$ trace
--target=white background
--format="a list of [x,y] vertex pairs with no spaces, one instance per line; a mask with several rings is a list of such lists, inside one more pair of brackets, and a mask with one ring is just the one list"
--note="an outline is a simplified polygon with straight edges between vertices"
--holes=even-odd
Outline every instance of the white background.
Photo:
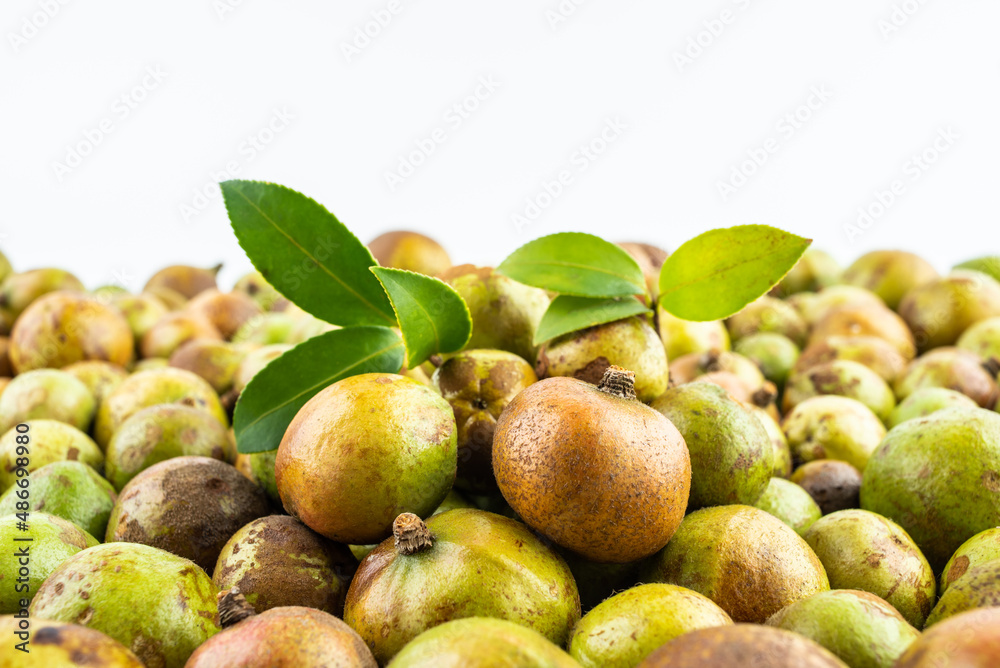
[[[809,237],[845,262],[870,249],[896,247],[919,251],[941,269],[970,256],[1000,251],[996,230],[1000,135],[1000,4],[994,0],[849,0],[807,3],[800,0],[594,0],[558,1],[385,0],[329,3],[316,0],[176,0],[154,3],[131,0],[4,0],[0,16],[0,97],[2,121],[0,246],[18,269],[61,265],[92,286],[123,280],[135,291],[156,268],[171,263],[226,264],[223,285],[250,268],[232,234],[213,179],[232,161],[242,177],[280,182],[320,200],[364,241],[392,227],[418,229],[444,242],[454,260],[493,264],[530,238],[566,229],[588,231],[613,240],[644,240],[670,248],[711,227],[763,221]],[[521,230],[512,220],[562,170],[569,171],[572,183]],[[445,138],[411,175],[392,189],[385,177],[438,127]],[[878,206],[877,191],[887,191],[896,179],[898,196],[862,234],[847,234],[861,207]],[[718,186],[771,139],[772,154],[726,198]],[[596,159],[582,159],[578,147],[598,137],[609,118],[626,126]],[[458,126],[449,110],[476,91],[481,76],[498,84]],[[246,139],[266,129],[277,108],[295,117],[254,154]],[[399,10],[365,47],[356,32],[390,7]],[[112,130],[67,172],[71,148],[85,146],[103,121]],[[812,90],[825,88],[831,97],[803,110]],[[926,151],[937,160],[924,170],[909,161]],[[953,135],[942,154],[932,147],[940,130]],[[697,40],[704,45],[684,64],[677,59]],[[791,133],[785,116],[798,110],[803,121]],[[166,73],[159,83],[145,76],[148,68]],[[213,193],[204,203],[196,198],[197,189]],[[133,95],[130,110],[120,96]]]

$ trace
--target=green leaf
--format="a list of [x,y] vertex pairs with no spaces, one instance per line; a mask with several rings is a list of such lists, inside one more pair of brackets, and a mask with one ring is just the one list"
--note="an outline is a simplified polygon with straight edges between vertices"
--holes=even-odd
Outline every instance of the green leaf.
[[659,285],[661,306],[677,317],[691,321],[710,321],[728,317],[767,292],[795,265],[811,241],[778,229],[763,225],[745,225],[724,229],[711,230],[688,241],[668,257],[661,270]]
[[646,293],[646,283],[641,269],[635,260],[623,249],[596,236],[583,233],[570,232],[549,235],[532,241],[517,249],[500,264],[496,271],[522,283],[564,294],[588,297],[621,297]]
[[246,454],[277,449],[287,427],[301,407],[322,389],[343,378],[364,373],[398,373],[403,365],[403,343],[394,330],[382,327],[363,326],[334,330],[304,341],[273,360],[252,378],[240,395],[234,414],[234,429],[239,452]]
[[370,325],[395,326],[393,311],[383,290],[367,268],[377,264],[370,252],[337,218],[316,201],[283,186],[253,181],[231,180],[220,184],[231,223],[240,244],[253,264],[271,285],[297,305],[324,321],[341,326]]
[[986,274],[1000,281],[1000,256],[985,256],[963,262],[954,266],[953,269],[968,269],[978,271]]
[[450,286],[438,279],[410,271],[376,266],[369,269],[382,284],[395,312],[406,348],[407,368],[413,369],[434,354],[460,351],[468,341],[472,332],[471,314],[462,297]]
[[550,304],[543,316],[535,332],[534,345],[539,345],[544,342],[566,333],[644,313],[651,313],[649,309],[634,297],[614,298],[597,298],[559,295]]

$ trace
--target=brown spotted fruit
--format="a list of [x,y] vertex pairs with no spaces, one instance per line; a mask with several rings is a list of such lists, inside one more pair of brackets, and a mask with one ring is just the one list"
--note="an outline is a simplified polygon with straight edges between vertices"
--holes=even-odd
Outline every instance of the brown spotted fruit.
[[91,392],[99,406],[106,396],[129,375],[127,370],[120,366],[108,362],[95,360],[72,363],[61,370],[72,375],[82,382]]
[[322,537],[294,518],[286,515],[272,515],[251,521],[234,533],[222,548],[213,570],[213,581],[221,591],[237,587],[251,606],[259,613],[272,608],[295,605],[321,610],[337,616],[342,615],[348,587],[359,563],[346,546]]
[[[26,421],[20,432],[16,426],[0,436],[0,492],[5,491],[16,484],[19,478],[16,471],[22,468],[31,473],[51,463],[59,461],[78,461],[92,467],[98,474],[104,471],[104,456],[97,444],[86,434],[72,426],[59,421],[42,419]],[[26,465],[23,459],[26,448],[28,452],[28,461]],[[18,458],[23,458],[19,465]]]
[[804,488],[820,507],[824,515],[840,510],[858,508],[860,503],[859,499],[862,480],[861,473],[853,466],[845,461],[829,459],[821,459],[805,463],[794,470],[789,479]]
[[180,404],[158,404],[138,411],[123,422],[113,435],[105,450],[105,476],[119,491],[139,473],[164,460],[182,456],[200,456],[209,457],[222,461],[231,461],[234,449],[226,428],[214,417],[203,411]]
[[815,366],[842,359],[860,363],[874,371],[888,383],[893,383],[907,365],[907,359],[889,342],[881,338],[873,336],[842,336],[836,335],[810,344],[797,359],[794,370],[805,371]]
[[899,403],[893,411],[887,424],[890,428],[911,419],[924,417],[945,408],[960,407],[976,408],[977,404],[972,398],[958,391],[941,387],[923,387],[915,390]]
[[470,349],[499,349],[509,351],[527,360],[535,360],[538,349],[534,342],[535,331],[550,302],[548,294],[543,290],[522,284],[495,272],[491,267],[476,267],[467,264],[453,267],[442,273],[441,278],[458,292],[469,307],[473,323],[473,333],[465,348]]
[[706,353],[685,355],[670,362],[670,380],[675,385],[681,385],[698,380],[714,383],[726,389],[733,398],[743,402],[751,402],[769,410],[776,393],[774,386],[769,384],[757,364],[740,354],[734,352],[713,350]]
[[994,408],[1000,392],[994,372],[984,366],[981,359],[975,353],[952,347],[942,347],[931,351],[914,360],[897,379],[894,388],[897,396],[903,400],[917,390],[932,387],[942,387],[961,392],[972,399],[982,408]]
[[72,522],[91,535],[103,537],[111,511],[117,498],[114,488],[90,466],[78,461],[54,461],[30,473],[30,489],[27,493],[15,484],[0,496],[0,517],[18,512],[38,512],[42,511]]
[[566,652],[537,632],[525,626],[500,619],[474,617],[450,621],[427,630],[413,640],[388,664],[388,668],[498,668],[506,666],[524,668],[580,668],[578,664]]
[[139,343],[139,349],[143,358],[167,358],[182,345],[191,340],[200,339],[221,341],[223,337],[216,327],[202,314],[184,310],[171,312],[159,319],[153,326],[148,329]]
[[799,347],[804,344],[808,334],[808,326],[799,313],[793,306],[777,298],[765,295],[754,301],[726,320],[726,325],[733,341],[736,342],[750,335],[762,332],[770,332],[784,335]]
[[763,510],[743,505],[726,505],[702,509],[688,515],[666,547],[646,564],[643,581],[669,583],[693,589],[714,601],[736,622],[762,623],[773,614],[789,604],[830,588],[829,581],[820,561],[807,543],[786,524]]
[[271,512],[265,493],[227,463],[205,457],[186,456],[173,458],[150,467],[133,478],[121,491],[110,516],[105,538],[107,542],[119,541],[149,545],[191,560],[207,571],[211,571],[229,537],[246,524]]
[[801,462],[823,459],[834,459],[848,462],[860,471],[864,470],[871,455],[887,433],[883,423],[865,404],[847,397],[832,395],[822,395],[806,399],[785,416],[782,426],[794,459]]
[[[631,371],[612,365],[597,386],[572,378],[558,377],[537,382],[518,394],[501,414],[493,439],[493,470],[503,497],[527,524],[555,542],[594,562],[631,562],[653,554],[665,545],[677,528],[687,507],[691,481],[691,461],[682,436],[668,419],[636,399]],[[771,444],[763,434],[764,445],[770,454]]]
[[886,307],[882,299],[867,289],[846,285],[832,285],[815,292],[807,292],[791,295],[786,301],[797,309],[809,327],[814,326],[833,310],[844,307]]
[[206,269],[185,265],[173,265],[164,268],[155,273],[144,286],[143,291],[157,290],[163,288],[179,293],[184,299],[189,299],[206,290],[216,287],[216,276],[222,265]]
[[961,576],[954,580],[942,594],[925,623],[925,628],[929,628],[945,619],[957,614],[976,608],[996,607],[1000,606],[1000,560],[992,560],[971,567]]
[[394,518],[404,511],[427,517],[450,492],[457,470],[457,437],[454,413],[448,402],[426,385],[397,374],[369,373],[342,379],[319,392],[298,411],[282,438],[275,462],[276,484],[285,509],[317,532],[335,541],[351,544],[371,544],[391,535]]
[[935,281],[940,275],[930,263],[916,254],[899,250],[880,250],[867,253],[860,257],[844,271],[842,279],[845,284],[866,288],[881,297],[889,308],[896,309],[906,294],[914,288]]
[[814,523],[822,516],[821,510],[812,498],[801,486],[782,478],[775,477],[771,479],[766,490],[754,506],[771,514],[792,528],[800,537]]
[[357,633],[341,620],[326,612],[301,606],[276,607],[256,615],[242,600],[242,609],[227,615],[227,605],[234,595],[241,598],[237,588],[220,594],[220,618],[228,618],[223,623],[224,630],[211,638],[197,649],[186,663],[184,668],[217,668],[221,666],[239,666],[243,668],[328,668],[374,668],[378,665]]
[[247,295],[257,303],[264,312],[270,311],[284,299],[280,293],[269,283],[259,271],[254,270],[242,276],[234,285],[233,290],[241,292]]
[[956,347],[975,353],[983,360],[1000,359],[1000,317],[993,317],[978,322],[971,326],[961,335],[956,343]]
[[980,608],[955,615],[937,624],[920,635],[900,658],[895,668],[940,668],[944,666],[952,668],[992,668],[1000,664],[1000,608]]
[[13,615],[0,616],[0,634],[10,640],[0,645],[0,668],[75,668],[81,666],[92,668],[143,668],[144,664],[129,650],[117,641],[96,630],[70,623],[57,622],[33,617],[18,618]]
[[783,409],[787,413],[805,400],[822,395],[834,395],[846,397],[856,400],[866,406],[883,422],[887,422],[896,404],[896,398],[888,383],[874,371],[859,363],[847,360],[836,360],[809,369],[803,372],[796,372],[788,379],[783,397]]
[[575,627],[568,646],[571,654],[583,668],[632,668],[663,644],[685,633],[699,629],[733,624],[728,614],[706,597],[692,590],[664,583],[649,583],[639,585],[610,597],[584,616]]
[[787,606],[767,620],[768,626],[794,632],[824,647],[853,668],[892,668],[899,657],[919,635],[919,631],[908,623],[893,607],[880,598],[865,591],[840,589],[820,593]]
[[774,458],[773,476],[777,477],[786,478],[792,474],[792,457],[788,442],[778,421],[766,410],[753,404],[743,403],[742,405],[750,411],[760,421],[772,442]]
[[237,291],[225,293],[215,289],[209,289],[200,293],[189,301],[185,308],[187,312],[202,316],[211,323],[222,336],[228,340],[248,321],[262,313],[260,306],[245,293]]
[[124,645],[136,654],[145,665],[167,668],[182,668],[193,651],[219,630],[216,598],[217,590],[206,573],[191,561],[150,546],[128,543],[104,543],[79,552],[65,561],[43,582],[29,609],[30,615],[54,621],[74,623],[101,631]]
[[362,561],[349,589],[343,619],[361,635],[379,662],[384,664],[424,630],[452,620],[469,617],[492,617],[519,623],[538,632],[559,646],[564,645],[581,612],[577,588],[567,564],[522,523],[477,509],[456,509],[432,517],[425,523],[413,514],[403,514],[394,521],[393,537],[384,541]]
[[224,426],[228,426],[228,418],[215,392],[207,382],[195,374],[185,370],[167,367],[135,372],[114,389],[99,406],[94,426],[94,438],[100,445],[105,446],[110,442],[112,436],[127,419],[140,410],[158,404],[178,404],[198,409],[212,416]]
[[756,668],[848,668],[848,666],[825,648],[799,634],[771,627],[747,624],[734,625],[701,629],[684,634],[665,644],[639,664],[636,668],[731,668],[741,666]]
[[761,421],[742,405],[730,397],[725,390],[711,383],[694,382],[672,388],[653,401],[651,407],[662,414],[679,430],[690,454],[691,468],[691,489],[688,509],[736,503],[753,504],[761,497],[774,471],[774,446]]
[[59,291],[84,291],[84,286],[76,276],[62,269],[45,268],[10,274],[0,284],[0,309],[8,323],[12,323],[37,299],[48,293]]
[[882,305],[869,305],[865,306],[844,306],[831,309],[812,327],[809,344],[824,340],[832,336],[874,336],[882,338],[894,346],[905,359],[912,360],[916,353],[916,346],[913,335],[906,322],[893,311]]
[[940,578],[939,594],[943,594],[952,582],[963,576],[971,567],[980,565],[988,561],[1000,559],[1000,527],[993,527],[977,534],[961,545],[955,552],[942,571]]
[[881,515],[864,510],[850,509],[830,513],[816,522],[802,535],[823,563],[833,589],[855,589],[869,592],[887,601],[914,627],[921,628],[935,601],[936,589],[934,573],[921,551],[902,527]]
[[452,266],[450,258],[444,248],[436,241],[422,234],[411,231],[392,231],[381,234],[368,244],[369,250],[380,265],[417,272],[431,276],[436,276],[444,272]]
[[615,365],[635,371],[634,389],[639,401],[648,402],[666,391],[669,381],[669,370],[664,347],[655,330],[641,317],[631,317],[563,335],[545,344],[539,352],[536,367],[539,378],[568,376],[596,385],[610,366]]
[[488,493],[497,491],[492,464],[492,443],[497,420],[504,409],[516,395],[537,380],[534,370],[525,360],[512,353],[496,350],[467,350],[447,359],[434,373],[431,380],[433,386],[451,406],[454,412],[457,430],[458,468],[455,485],[459,489],[475,493]]
[[80,551],[98,544],[98,540],[71,522],[47,513],[31,512],[25,529],[21,519],[15,513],[0,517],[0,539],[7,549],[0,552],[0,570],[3,586],[0,590],[0,614],[11,614],[20,612],[33,597],[45,579],[64,561]]
[[222,395],[232,388],[237,369],[248,352],[245,348],[221,341],[214,340],[194,339],[183,344],[173,351],[169,359],[170,366],[187,370],[205,379],[218,394]]
[[11,333],[9,356],[14,369],[19,373],[41,368],[58,368],[83,360],[105,360],[121,366],[129,365],[134,355],[134,338],[127,322],[117,309],[91,296],[81,293],[61,291],[48,294],[32,303],[16,321]]
[[5,432],[21,422],[36,419],[46,419],[60,421],[84,431],[88,430],[95,414],[96,402],[92,393],[83,383],[69,373],[54,369],[38,369],[18,375],[11,380],[0,396],[0,432]]
[[117,308],[125,318],[132,332],[135,341],[141,341],[146,332],[170,311],[162,300],[151,294],[145,293],[138,294],[124,293],[115,295],[111,299],[111,304]]
[[978,408],[951,408],[902,423],[890,431],[871,457],[864,473],[860,499],[863,508],[880,514],[900,524],[912,537],[935,570],[940,570],[959,546],[977,533],[1000,524],[1000,415],[992,411]]
[[919,349],[925,351],[936,347],[953,345],[965,330],[977,322],[1000,315],[1000,282],[988,275],[977,271],[958,269],[934,281],[916,287],[909,291],[899,305],[898,311],[913,332]]

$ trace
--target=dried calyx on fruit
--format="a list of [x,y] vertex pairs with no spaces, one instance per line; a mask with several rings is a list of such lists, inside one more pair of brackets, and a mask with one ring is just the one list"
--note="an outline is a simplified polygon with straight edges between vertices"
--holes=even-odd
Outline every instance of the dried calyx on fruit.
[[398,553],[404,555],[411,555],[433,546],[433,536],[422,520],[416,515],[412,513],[402,513],[393,521],[393,530],[394,546]]
[[220,626],[224,629],[228,628],[251,616],[257,614],[253,606],[249,604],[237,585],[228,590],[217,593]]

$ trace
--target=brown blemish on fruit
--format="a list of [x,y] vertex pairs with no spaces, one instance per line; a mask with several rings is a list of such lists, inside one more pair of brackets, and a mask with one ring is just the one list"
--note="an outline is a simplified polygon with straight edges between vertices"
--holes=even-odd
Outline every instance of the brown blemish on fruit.
[[960,577],[965,574],[970,565],[970,561],[968,557],[963,554],[955,559],[951,567],[948,572],[948,581],[952,582],[956,580]]
[[607,370],[611,365],[609,360],[605,356],[600,356],[588,362],[583,368],[578,369],[574,372],[573,377],[595,385],[599,383]]
[[1000,492],[1000,474],[995,471],[987,471],[981,476],[982,484],[990,491],[995,493]]

